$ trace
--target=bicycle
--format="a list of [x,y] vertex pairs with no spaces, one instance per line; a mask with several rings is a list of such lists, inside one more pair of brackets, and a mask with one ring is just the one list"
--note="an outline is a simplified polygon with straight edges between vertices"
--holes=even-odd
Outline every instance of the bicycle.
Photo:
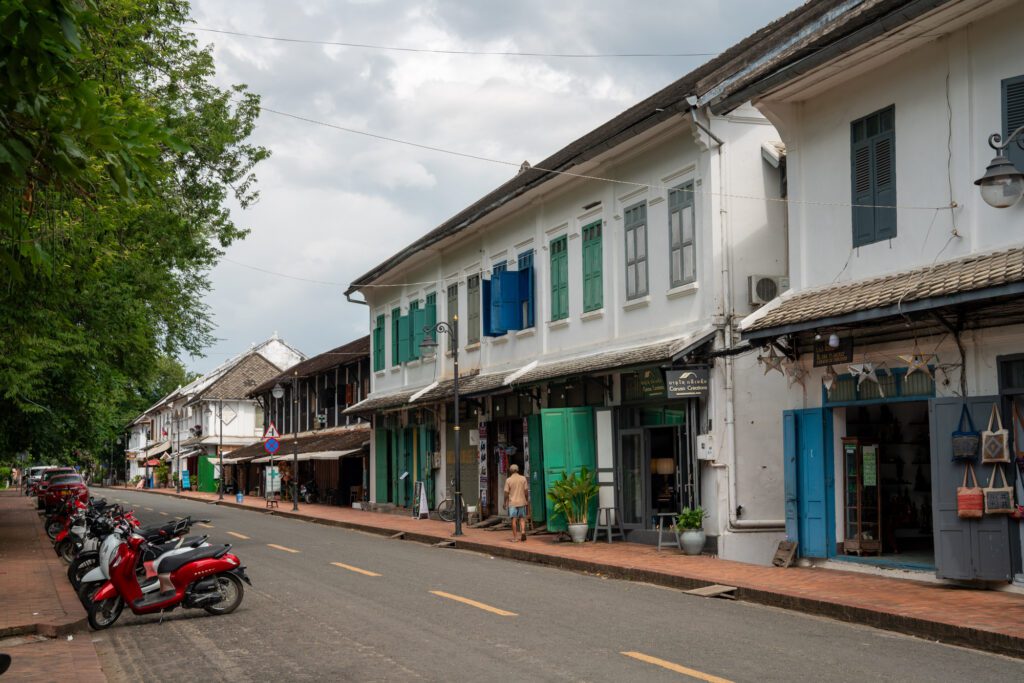
[[[455,518],[455,503],[453,491],[455,487],[455,482],[454,478],[449,481],[449,487],[446,493],[446,498],[438,503],[435,510],[439,518],[443,521],[450,522],[454,522]],[[468,514],[467,504],[464,497],[461,498],[462,508],[462,520],[466,521]]]

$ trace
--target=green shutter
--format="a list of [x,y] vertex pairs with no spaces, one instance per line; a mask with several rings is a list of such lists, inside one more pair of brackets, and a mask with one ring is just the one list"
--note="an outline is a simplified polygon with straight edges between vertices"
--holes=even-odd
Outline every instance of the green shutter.
[[400,365],[402,361],[402,357],[400,341],[401,317],[399,308],[395,308],[391,310],[392,322],[392,366]]
[[[596,453],[593,408],[588,407],[545,409],[541,411],[545,488],[550,489],[551,485],[560,479],[563,473],[579,472],[581,467],[585,466],[596,476]],[[566,526],[564,516],[560,515],[556,517],[552,508],[552,503],[548,499],[547,506],[548,529],[552,531],[565,530]],[[595,498],[589,511],[589,524],[594,525],[597,502]]]
[[[1019,127],[1024,126],[1024,75],[1002,80],[1002,102],[1003,136],[1004,140]],[[1024,172],[1024,150],[1015,141],[1007,147],[1005,153],[1008,159],[1014,164],[1018,171]]]
[[373,334],[373,365],[374,371],[379,371],[385,368],[384,348],[385,318],[382,314],[376,317],[376,322]]
[[408,315],[399,317],[398,328],[398,364],[407,362],[412,359],[409,355],[410,343],[410,335],[411,327],[410,320],[411,316]]
[[[432,328],[437,322],[437,314],[436,293],[427,294],[425,309],[425,319],[424,326]],[[432,332],[433,337],[437,335]]]
[[563,236],[551,242],[551,302],[552,312],[551,319],[556,320],[568,318],[568,262],[567,237]]
[[425,334],[424,329],[426,325],[426,311],[418,308],[412,308],[409,315],[410,333],[409,360],[414,360],[420,358],[420,345],[424,339]]
[[872,141],[872,157],[875,185],[875,239],[879,241],[896,238],[896,224],[897,214],[896,207],[895,152],[895,136],[893,130],[888,130]]
[[600,309],[603,305],[603,270],[602,247],[602,221],[598,221],[583,228],[583,295],[585,312]]
[[543,453],[543,443],[541,433],[541,419],[539,415],[530,415],[526,418],[529,446],[530,482],[529,480],[532,518],[534,522],[543,523],[546,517],[545,475]]
[[387,459],[388,455],[388,431],[380,428],[374,430],[375,451],[374,455],[375,467],[374,479],[375,501],[378,503],[383,503],[388,501],[388,488],[389,484],[387,475],[388,467]]
[[852,235],[853,246],[857,247],[896,237],[897,225],[895,165],[895,107],[889,107],[851,123],[851,163]]

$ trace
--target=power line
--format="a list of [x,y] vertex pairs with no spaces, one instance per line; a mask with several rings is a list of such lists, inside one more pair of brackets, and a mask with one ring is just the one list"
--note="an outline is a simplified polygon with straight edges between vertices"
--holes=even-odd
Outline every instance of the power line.
[[263,273],[294,280],[317,284],[328,286],[347,287],[345,283],[318,280],[300,277],[274,271],[237,261],[223,256],[221,260],[252,270]]
[[196,31],[280,42],[343,47],[360,49],[433,54],[473,56],[494,56],[585,59],[590,58],[669,58],[710,57],[717,56],[717,52],[671,53],[561,53],[502,51],[466,50],[421,48],[319,40],[272,36],[204,27],[192,27]]

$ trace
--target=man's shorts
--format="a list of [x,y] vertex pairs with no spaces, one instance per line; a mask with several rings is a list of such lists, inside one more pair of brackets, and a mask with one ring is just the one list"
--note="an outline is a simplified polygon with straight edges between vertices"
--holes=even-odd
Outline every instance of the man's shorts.
[[526,506],[520,506],[518,507],[508,507],[510,518],[526,518]]

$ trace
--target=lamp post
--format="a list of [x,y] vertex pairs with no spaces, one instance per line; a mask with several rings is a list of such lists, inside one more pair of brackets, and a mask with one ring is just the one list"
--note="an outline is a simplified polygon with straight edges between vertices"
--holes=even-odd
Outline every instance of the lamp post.
[[297,371],[293,371],[293,397],[294,413],[295,419],[293,425],[293,466],[291,475],[293,511],[298,511],[298,482],[297,478],[298,472],[298,462],[297,458],[298,454],[298,380]]
[[1009,208],[1018,202],[1024,193],[1024,176],[1005,155],[1005,150],[1016,140],[1017,145],[1024,151],[1024,125],[1009,134],[1004,143],[1000,133],[993,133],[989,138],[989,145],[997,152],[997,156],[991,161],[984,175],[974,182],[979,186],[983,200],[993,208]]
[[176,488],[176,493],[181,493],[182,481],[182,477],[180,451],[179,422],[178,409],[173,410],[174,427],[174,431],[178,446],[175,450],[176,458],[176,469],[177,477],[175,478]]
[[[278,420],[281,421],[281,400],[285,393],[285,389],[280,383],[276,383],[271,392],[273,397],[277,402],[277,409]],[[274,461],[274,454],[271,452],[270,459],[270,472],[273,473]],[[268,499],[273,490],[266,492]],[[272,489],[272,485],[268,488]]]
[[223,403],[223,399],[218,399],[219,440],[218,451],[220,473],[219,482],[218,500],[223,500],[224,488],[223,450],[223,417],[222,413]]
[[455,474],[454,502],[455,506],[455,521],[454,536],[463,536],[462,529],[461,461],[461,438],[459,401],[458,316],[454,315],[450,324],[443,321],[439,322],[432,326],[424,327],[424,338],[420,345],[421,357],[426,361],[433,356],[439,343],[431,336],[434,332],[447,334],[449,338],[449,347],[453,356],[454,378],[453,386],[454,398]]

